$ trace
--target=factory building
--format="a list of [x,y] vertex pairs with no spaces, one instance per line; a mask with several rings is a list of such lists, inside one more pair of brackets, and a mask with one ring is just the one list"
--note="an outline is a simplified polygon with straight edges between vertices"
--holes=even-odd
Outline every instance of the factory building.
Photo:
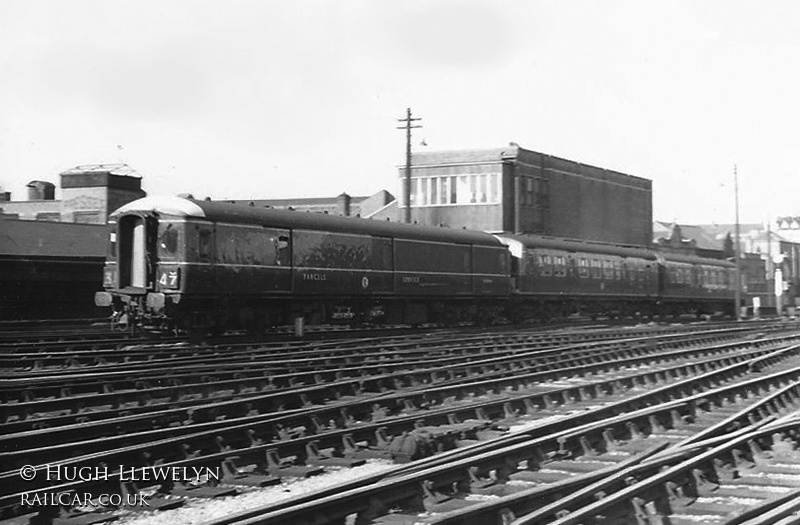
[[[630,245],[649,246],[652,239],[652,184],[650,180],[525,149],[513,143],[504,148],[413,153],[411,158],[410,213],[412,222],[429,225],[492,231],[529,233]],[[399,183],[401,198],[398,211],[400,221],[406,212],[406,166],[399,166]]]
[[61,199],[55,200],[55,185],[47,181],[31,181],[27,186],[28,192],[27,201],[13,201],[9,192],[0,192],[0,212],[8,218],[17,218],[25,220],[33,220],[90,224],[106,224],[109,214],[123,205],[146,195],[141,188],[141,178],[134,170],[123,164],[117,165],[83,165],[60,173],[61,187]]

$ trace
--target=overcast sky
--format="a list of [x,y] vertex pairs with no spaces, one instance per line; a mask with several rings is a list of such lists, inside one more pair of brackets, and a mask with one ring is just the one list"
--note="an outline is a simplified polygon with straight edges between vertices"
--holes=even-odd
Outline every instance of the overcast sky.
[[734,221],[733,170],[738,165],[742,220],[759,222],[770,216],[800,215],[800,1],[469,1],[441,0],[407,1],[330,1],[0,0],[0,187],[24,200],[28,180],[58,180],[58,173],[80,164],[126,162],[144,177],[144,189],[151,194],[193,193],[198,198],[274,198],[372,194],[383,188],[398,195],[396,166],[404,161],[405,133],[395,128],[408,107],[423,120],[415,135],[415,148],[446,149],[501,147],[513,141],[526,148],[654,180],[654,219],[687,223]]

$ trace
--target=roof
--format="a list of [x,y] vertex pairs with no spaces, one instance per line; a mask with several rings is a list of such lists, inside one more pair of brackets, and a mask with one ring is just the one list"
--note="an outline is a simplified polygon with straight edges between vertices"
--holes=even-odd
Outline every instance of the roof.
[[291,229],[296,228],[323,231],[390,237],[438,242],[448,242],[494,246],[501,246],[501,243],[490,234],[477,231],[439,228],[351,217],[344,217],[324,214],[245,206],[223,202],[189,200],[178,197],[155,196],[139,199],[125,205],[113,213],[110,217],[115,218],[128,213],[145,215],[155,213],[165,215],[234,223],[255,224],[267,227]]
[[647,260],[661,260],[727,267],[735,267],[730,262],[688,255],[656,252],[648,249],[588,241],[568,239],[559,239],[545,236],[506,234],[496,234],[497,238],[507,245],[514,256],[519,258],[522,254],[522,248],[542,248],[578,252],[641,258]]
[[[319,197],[315,198],[298,198],[276,199],[239,199],[215,201],[216,202],[222,202],[240,205],[252,205],[255,207],[282,207],[335,205],[338,201],[339,197]],[[350,197],[350,205],[358,203],[370,197],[366,196],[357,196],[355,197]]]
[[[544,169],[549,169],[553,165],[562,169],[566,166],[569,170],[587,171],[592,174],[592,178],[603,177],[621,177],[633,184],[650,188],[651,181],[645,178],[625,173],[612,169],[596,166],[578,161],[539,152],[523,148],[512,142],[508,146],[496,148],[428,151],[417,151],[412,154],[412,167],[416,168],[449,165],[491,164],[507,161],[524,163],[543,164]],[[403,169],[405,165],[398,165],[398,169]]]
[[702,264],[708,266],[714,266],[731,268],[735,268],[735,264],[725,260],[700,257],[694,255],[690,255],[664,252],[659,252],[659,256],[667,261],[680,262],[696,264]]
[[470,164],[475,163],[500,162],[505,158],[512,158],[516,157],[518,150],[518,146],[509,146],[505,148],[495,148],[473,149],[420,151],[412,153],[412,166],[417,167],[422,165],[437,164],[461,164],[465,163]]
[[606,243],[568,239],[562,239],[544,236],[513,234],[496,234],[495,236],[508,246],[513,254],[517,257],[521,256],[522,248],[543,248],[570,251],[614,255],[625,257],[635,257],[653,260],[657,257],[654,252],[643,248],[628,246],[622,246]]
[[661,238],[670,239],[676,226],[678,227],[683,241],[693,240],[697,249],[723,251],[724,236],[718,239],[716,236],[710,233],[702,226],[677,224],[669,222],[655,221],[653,230],[655,242]]
[[80,165],[65,171],[60,174],[63,175],[82,174],[91,173],[102,173],[115,175],[141,177],[134,169],[125,164],[89,164],[85,165]]

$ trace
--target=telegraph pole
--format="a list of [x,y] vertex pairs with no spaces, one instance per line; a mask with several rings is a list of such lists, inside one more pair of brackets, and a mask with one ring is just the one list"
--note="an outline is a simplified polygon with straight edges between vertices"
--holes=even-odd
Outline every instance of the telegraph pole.
[[396,119],[400,122],[404,122],[405,126],[398,126],[397,129],[406,129],[406,154],[405,177],[404,192],[406,208],[405,209],[404,222],[411,223],[411,129],[416,128],[421,128],[421,125],[412,125],[413,122],[421,120],[421,118],[412,118],[411,108],[407,108],[407,114],[405,118],[401,119]]
[[741,320],[741,273],[740,250],[740,232],[739,209],[738,180],[737,166],[734,164],[734,181],[735,203],[735,276],[736,280],[735,287],[735,314],[737,320]]

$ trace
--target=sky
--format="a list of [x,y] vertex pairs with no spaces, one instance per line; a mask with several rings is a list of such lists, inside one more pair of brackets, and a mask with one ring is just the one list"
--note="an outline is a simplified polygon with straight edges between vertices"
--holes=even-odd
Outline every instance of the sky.
[[404,162],[405,133],[397,128],[409,107],[424,127],[414,131],[414,151],[502,147],[513,141],[529,149],[653,180],[653,219],[686,223],[731,223],[735,216],[734,169],[738,174],[740,220],[759,223],[777,216],[800,215],[800,1],[524,0],[294,0],[290,1],[130,0],[0,0],[0,187],[18,201],[26,198],[26,184],[32,180],[59,181],[57,174],[80,164],[126,163],[143,176],[143,188],[151,195],[191,194],[216,199],[331,197],[339,194],[370,195],[384,188],[398,196],[398,166]]

